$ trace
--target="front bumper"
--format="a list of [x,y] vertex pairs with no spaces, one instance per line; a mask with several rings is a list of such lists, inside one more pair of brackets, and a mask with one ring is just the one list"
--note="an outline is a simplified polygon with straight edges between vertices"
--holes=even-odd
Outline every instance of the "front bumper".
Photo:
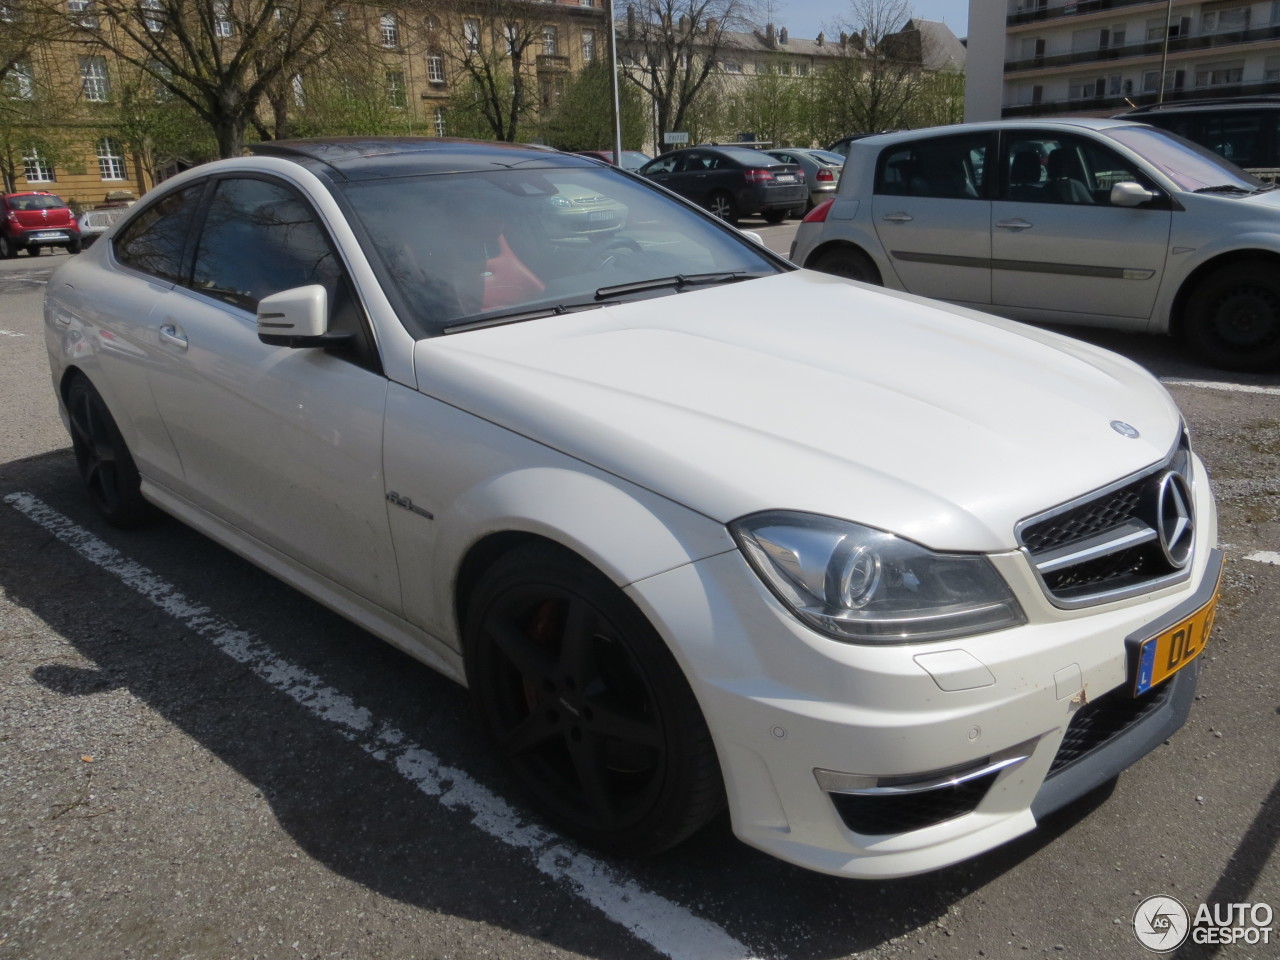
[[[1130,697],[1126,638],[1150,635],[1168,620],[1188,615],[1213,594],[1222,562],[1218,550],[1200,549],[1189,580],[1154,594],[1082,611],[1063,611],[1049,605],[1021,553],[992,556],[1029,615],[1025,626],[942,644],[876,647],[838,643],[807,630],[763,588],[737,551],[723,554],[632,584],[627,590],[668,640],[691,680],[719,751],[735,832],[745,842],[806,868],[849,877],[894,877],[929,871],[975,856],[1034,828],[1036,819],[1106,782],[1165,740],[1185,722],[1197,683],[1196,661],[1138,700]],[[1199,517],[1213,518],[1206,482],[1200,485]],[[1217,530],[1211,520],[1202,527],[1203,542],[1213,542]]]

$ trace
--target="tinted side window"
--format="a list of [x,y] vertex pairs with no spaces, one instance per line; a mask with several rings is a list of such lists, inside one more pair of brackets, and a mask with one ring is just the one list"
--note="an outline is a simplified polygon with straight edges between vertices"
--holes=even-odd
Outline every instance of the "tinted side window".
[[296,193],[280,184],[249,178],[218,181],[199,240],[191,282],[191,287],[249,311],[256,310],[259,299],[285,289],[316,283],[326,286],[332,303],[342,279],[342,271],[325,234],[310,208]]
[[116,235],[113,245],[114,256],[122,263],[132,268],[167,280],[181,282],[183,278],[183,257],[193,220],[205,183],[201,182],[169,195],[149,206]]
[[975,199],[983,196],[987,135],[967,135],[919,141],[890,148],[880,155],[875,191],[879,194],[957,199]]
[[679,155],[671,154],[654,160],[645,170],[646,174],[674,172],[680,159]]

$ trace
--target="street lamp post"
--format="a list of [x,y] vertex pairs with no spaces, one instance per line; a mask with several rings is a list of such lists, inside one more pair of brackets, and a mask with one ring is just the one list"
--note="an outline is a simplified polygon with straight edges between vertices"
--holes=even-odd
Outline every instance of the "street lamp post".
[[617,49],[616,40],[616,23],[614,15],[614,6],[615,0],[608,0],[608,22],[607,27],[609,36],[614,135],[613,152],[615,165],[621,167],[622,140],[621,135],[620,96],[619,89]]

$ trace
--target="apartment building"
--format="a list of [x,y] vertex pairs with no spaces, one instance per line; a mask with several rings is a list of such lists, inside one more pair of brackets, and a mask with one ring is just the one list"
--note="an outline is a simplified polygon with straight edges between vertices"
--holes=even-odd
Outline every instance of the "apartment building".
[[1280,93],[1280,2],[1149,0],[994,0],[971,0],[966,120],[1069,114],[1108,116],[1134,105],[1194,98]]
[[[102,204],[109,194],[139,196],[153,185],[153,171],[122,142],[117,105],[124,83],[138,74],[111,50],[119,39],[110,20],[95,13],[91,0],[61,0],[77,27],[26,50],[0,91],[16,109],[0,112],[0,147],[9,144],[9,186],[17,190],[39,189],[56,192],[79,209]],[[499,44],[510,20],[503,0],[458,0],[447,5],[433,5],[431,15],[411,3],[397,8],[354,3],[333,13],[368,37],[369,52],[376,64],[374,79],[383,88],[374,93],[398,121],[397,128],[418,135],[449,136],[448,103],[466,78],[463,64],[472,48],[491,42]],[[520,4],[521,21],[535,35],[523,62],[524,75],[543,109],[554,107],[569,77],[590,60],[609,55],[605,0],[545,0],[536,4]],[[300,113],[312,88],[306,75],[294,77],[285,105]],[[234,46],[241,27],[232,19],[218,20],[218,36]],[[264,126],[271,124],[271,105],[264,101],[261,116]],[[0,2],[0,30],[11,9]],[[144,0],[142,9],[153,10],[158,0]],[[237,10],[215,1],[215,10]],[[157,86],[155,97],[166,96]]]

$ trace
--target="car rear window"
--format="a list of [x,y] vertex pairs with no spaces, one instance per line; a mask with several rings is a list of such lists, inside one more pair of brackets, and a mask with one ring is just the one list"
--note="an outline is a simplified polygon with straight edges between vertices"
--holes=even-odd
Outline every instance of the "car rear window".
[[66,208],[66,203],[60,198],[53,195],[22,195],[9,197],[9,206],[16,211],[34,211]]

